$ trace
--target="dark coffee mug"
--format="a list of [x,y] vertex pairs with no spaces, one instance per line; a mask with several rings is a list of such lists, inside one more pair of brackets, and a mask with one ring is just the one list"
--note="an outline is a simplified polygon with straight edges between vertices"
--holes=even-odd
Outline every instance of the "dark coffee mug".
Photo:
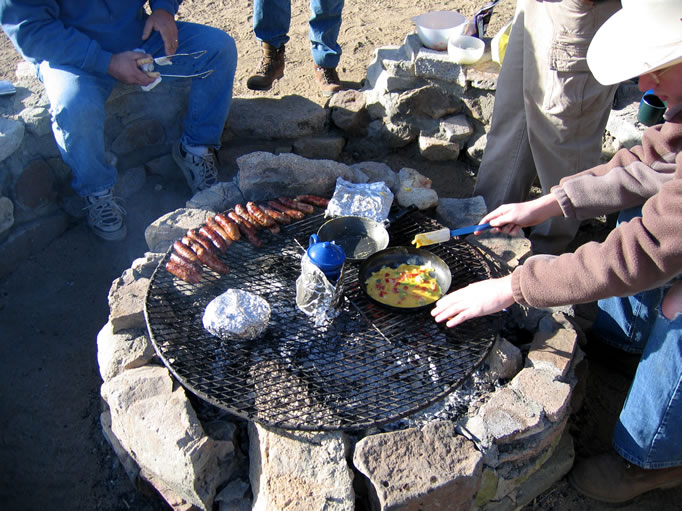
[[664,102],[654,94],[653,90],[649,90],[644,93],[640,102],[638,113],[638,118],[639,122],[647,126],[653,126],[662,122],[663,120],[663,116],[667,108]]

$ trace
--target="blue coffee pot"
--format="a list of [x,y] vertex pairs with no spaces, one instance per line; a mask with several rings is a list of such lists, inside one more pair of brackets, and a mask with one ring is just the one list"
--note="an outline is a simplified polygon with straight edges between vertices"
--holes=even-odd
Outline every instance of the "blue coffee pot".
[[346,256],[343,248],[332,241],[326,241],[322,242],[317,234],[312,234],[309,239],[309,246],[307,250],[307,254],[311,262],[320,268],[330,282],[334,282],[339,278]]

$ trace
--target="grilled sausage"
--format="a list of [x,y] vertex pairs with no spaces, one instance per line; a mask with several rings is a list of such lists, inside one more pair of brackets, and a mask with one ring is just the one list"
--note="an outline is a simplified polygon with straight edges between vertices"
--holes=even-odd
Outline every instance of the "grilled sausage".
[[234,207],[234,211],[241,217],[247,221],[253,226],[254,230],[257,230],[261,225],[259,221],[241,204],[236,204]]
[[201,273],[192,265],[186,262],[180,263],[174,260],[170,260],[164,265],[167,271],[186,282],[195,284],[201,281]]
[[190,260],[175,252],[171,252],[169,259],[177,264],[181,266],[185,266],[189,265],[190,266],[200,274],[202,272],[201,268],[201,264],[199,260],[195,254],[196,262]]
[[208,225],[204,225],[199,228],[199,233],[208,238],[217,249],[222,253],[223,253],[227,250],[228,246],[218,234]]
[[288,215],[289,216],[297,220],[303,219],[304,215],[301,211],[288,207],[277,201],[273,200],[274,201],[268,201],[268,205],[277,210]]
[[326,207],[329,203],[329,199],[313,195],[300,195],[295,197],[295,200],[306,203],[311,204],[315,206],[322,207]]
[[236,223],[223,214],[217,214],[214,218],[217,223],[224,229],[232,240],[232,241],[236,241],[240,239],[240,232]]
[[266,215],[267,215],[274,220],[279,224],[288,224],[292,222],[292,218],[285,214],[281,212],[274,209],[268,205],[261,204],[259,207],[264,211]]
[[186,237],[193,241],[194,243],[199,245],[206,249],[206,250],[215,254],[216,250],[212,243],[208,238],[201,234],[197,230],[189,229],[186,234]]
[[195,263],[200,263],[196,255],[187,244],[183,244],[180,240],[173,243],[173,250],[179,255],[190,262]]
[[314,210],[313,206],[309,204],[285,197],[279,197],[279,201],[287,207],[300,211],[306,214],[313,214]]
[[276,222],[270,217],[255,203],[250,201],[246,203],[246,207],[248,211],[255,219],[260,225],[265,227],[269,227],[273,226]]
[[229,272],[229,267],[210,251],[205,249],[203,246],[194,246],[197,256],[202,263],[219,273],[224,274]]
[[259,239],[255,230],[248,221],[238,215],[233,211],[228,212],[228,217],[236,223],[241,233],[247,240],[251,244],[256,247],[262,246],[262,241]]
[[232,244],[232,240],[229,235],[223,227],[212,217],[207,217],[207,225],[217,233],[225,243],[228,247]]

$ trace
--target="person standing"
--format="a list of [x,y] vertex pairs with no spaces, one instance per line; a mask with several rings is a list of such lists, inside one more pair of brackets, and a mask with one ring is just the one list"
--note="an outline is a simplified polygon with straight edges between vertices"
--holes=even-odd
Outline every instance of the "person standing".
[[603,242],[586,243],[573,252],[557,256],[533,255],[509,275],[474,283],[441,298],[430,314],[450,328],[470,319],[499,311],[515,303],[537,308],[598,301],[599,310],[588,342],[604,343],[628,352],[642,354],[612,437],[615,451],[577,461],[569,475],[569,481],[589,498],[612,503],[625,502],[651,490],[682,486],[682,4],[679,0],[622,0],[623,8],[601,25],[588,49],[587,60],[596,79],[608,86],[638,75],[641,92],[651,89],[668,105],[664,123],[645,130],[641,145],[619,151],[609,162],[562,179],[548,194],[532,201],[501,206],[481,219],[508,235],[556,216],[584,218],[621,211],[620,221]]
[[173,147],[173,156],[194,193],[218,182],[214,157],[210,150],[218,147],[232,100],[232,87],[237,61],[236,45],[229,35],[216,28],[175,20],[180,0],[149,0],[150,15],[144,9],[146,2],[138,0],[90,0],[86,2],[75,0],[0,0],[0,21],[3,29],[22,56],[34,64],[50,100],[53,132],[63,160],[71,167],[73,175],[72,185],[76,193],[86,200],[88,225],[96,235],[106,240],[122,240],[126,235],[125,212],[112,192],[118,173],[106,156],[104,140],[105,102],[118,82],[149,87],[156,79],[140,69],[141,61],[177,53],[204,52],[200,58],[177,58],[164,68],[165,74],[200,75],[192,83],[182,137]]
[[[504,203],[526,201],[536,175],[545,194],[562,178],[599,163],[603,135],[618,84],[602,85],[595,79],[586,62],[586,52],[593,35],[605,20],[621,7],[619,0],[563,0],[557,1],[519,0],[508,44],[499,76],[491,125],[473,194],[483,196],[489,212]],[[554,218],[530,230],[531,252],[554,254],[561,253],[575,236],[580,224],[576,219]]]
[[[285,59],[285,46],[290,39],[288,35],[291,18],[291,0],[254,0],[253,19],[254,32],[261,44],[263,55],[257,71],[247,81],[247,87],[252,90],[270,90],[274,81],[284,77]],[[314,63],[314,77],[324,96],[329,96],[343,89],[336,69],[343,51],[337,41],[342,21],[343,0],[310,0],[310,7],[312,14],[309,20],[309,35]]]

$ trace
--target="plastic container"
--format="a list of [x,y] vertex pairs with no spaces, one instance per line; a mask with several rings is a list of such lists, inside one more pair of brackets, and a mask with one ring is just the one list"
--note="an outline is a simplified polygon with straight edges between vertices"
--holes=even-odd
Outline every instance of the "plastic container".
[[422,44],[428,48],[441,51],[447,50],[448,39],[462,34],[467,24],[467,19],[462,15],[455,11],[433,11],[411,18],[417,27],[417,32]]
[[339,277],[346,258],[343,248],[333,242],[325,241],[321,241],[316,233],[309,237],[309,247],[307,250],[307,254],[312,263],[318,267],[323,272],[330,282],[336,281]]
[[463,35],[448,39],[448,54],[452,62],[459,64],[472,64],[481,59],[485,49],[485,42],[476,37]]

